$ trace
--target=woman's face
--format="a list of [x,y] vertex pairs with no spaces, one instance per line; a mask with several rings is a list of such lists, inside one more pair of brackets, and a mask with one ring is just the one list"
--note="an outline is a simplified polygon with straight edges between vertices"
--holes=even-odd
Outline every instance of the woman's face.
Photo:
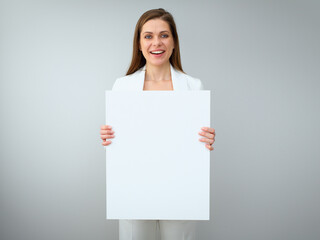
[[167,64],[172,53],[174,48],[174,41],[168,23],[160,19],[151,19],[144,24],[141,31],[140,38],[140,49],[148,64],[159,66],[164,65],[162,64]]

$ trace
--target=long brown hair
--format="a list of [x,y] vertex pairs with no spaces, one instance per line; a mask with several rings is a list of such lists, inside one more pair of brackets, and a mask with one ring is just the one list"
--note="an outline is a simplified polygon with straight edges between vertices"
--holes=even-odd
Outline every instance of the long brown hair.
[[152,19],[156,19],[158,18],[168,23],[170,27],[171,33],[173,37],[174,43],[174,48],[169,60],[173,67],[178,70],[183,71],[181,63],[180,54],[179,41],[175,23],[172,15],[168,12],[161,8],[157,9],[152,9],[144,13],[139,19],[136,25],[135,30],[133,42],[133,51],[131,63],[126,75],[132,74],[138,70],[146,64],[146,60],[143,55],[139,48],[140,42],[140,35],[143,25],[148,21]]

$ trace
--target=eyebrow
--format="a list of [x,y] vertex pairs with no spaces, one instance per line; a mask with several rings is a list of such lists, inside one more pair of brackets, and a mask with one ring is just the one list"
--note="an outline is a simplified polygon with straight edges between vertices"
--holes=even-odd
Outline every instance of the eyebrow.
[[[145,31],[147,32],[143,32],[143,34],[150,33],[152,34],[154,32]],[[169,31],[165,30],[160,32],[161,33],[168,32],[169,34]]]

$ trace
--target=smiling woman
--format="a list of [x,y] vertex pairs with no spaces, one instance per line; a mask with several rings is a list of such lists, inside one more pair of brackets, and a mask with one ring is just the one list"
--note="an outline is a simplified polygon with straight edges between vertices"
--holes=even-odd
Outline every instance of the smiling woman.
[[[159,8],[146,11],[140,18],[137,23],[134,36],[132,60],[129,68],[125,77],[117,79],[113,86],[112,90],[116,91],[123,90],[132,90],[136,91],[143,90],[187,90],[202,90],[203,86],[201,81],[184,73],[181,64],[180,56],[179,41],[175,23],[171,14],[163,9]],[[119,240],[130,240],[134,239],[145,240],[196,240],[196,221],[156,220],[119,220]],[[212,144],[215,142],[215,129],[208,127],[202,127],[198,134],[202,137],[198,140],[204,143],[207,150],[213,150]],[[107,146],[111,144],[111,139],[115,137],[111,126],[102,124],[100,134],[103,141],[102,145]]]
[[[173,42],[173,46],[172,51],[170,56],[169,54],[169,61],[172,66],[179,71],[183,72],[181,63],[180,54],[179,40],[177,32],[176,25],[173,18],[171,14],[163,9],[153,9],[146,12],[141,16],[136,25],[135,30],[133,42],[133,49],[132,60],[129,68],[127,72],[127,75],[134,73],[142,67],[147,63],[146,59],[146,55],[141,51],[142,43],[146,39],[150,39],[149,44],[152,44],[153,39],[157,33],[158,44],[163,42],[158,40],[170,38]],[[159,39],[159,33],[161,38]],[[160,31],[165,31],[163,33]]]
[[147,22],[143,25],[140,39],[140,44],[139,48],[145,58],[148,65],[160,66],[165,64],[169,64],[169,60],[172,54],[174,47],[174,43],[172,35],[168,23],[160,19],[152,19]]

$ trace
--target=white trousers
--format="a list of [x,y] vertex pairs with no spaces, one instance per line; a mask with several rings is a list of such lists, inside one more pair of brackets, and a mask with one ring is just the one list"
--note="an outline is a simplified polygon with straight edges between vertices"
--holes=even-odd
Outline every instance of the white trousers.
[[196,240],[196,221],[186,220],[187,221],[177,220],[119,220],[119,240]]

